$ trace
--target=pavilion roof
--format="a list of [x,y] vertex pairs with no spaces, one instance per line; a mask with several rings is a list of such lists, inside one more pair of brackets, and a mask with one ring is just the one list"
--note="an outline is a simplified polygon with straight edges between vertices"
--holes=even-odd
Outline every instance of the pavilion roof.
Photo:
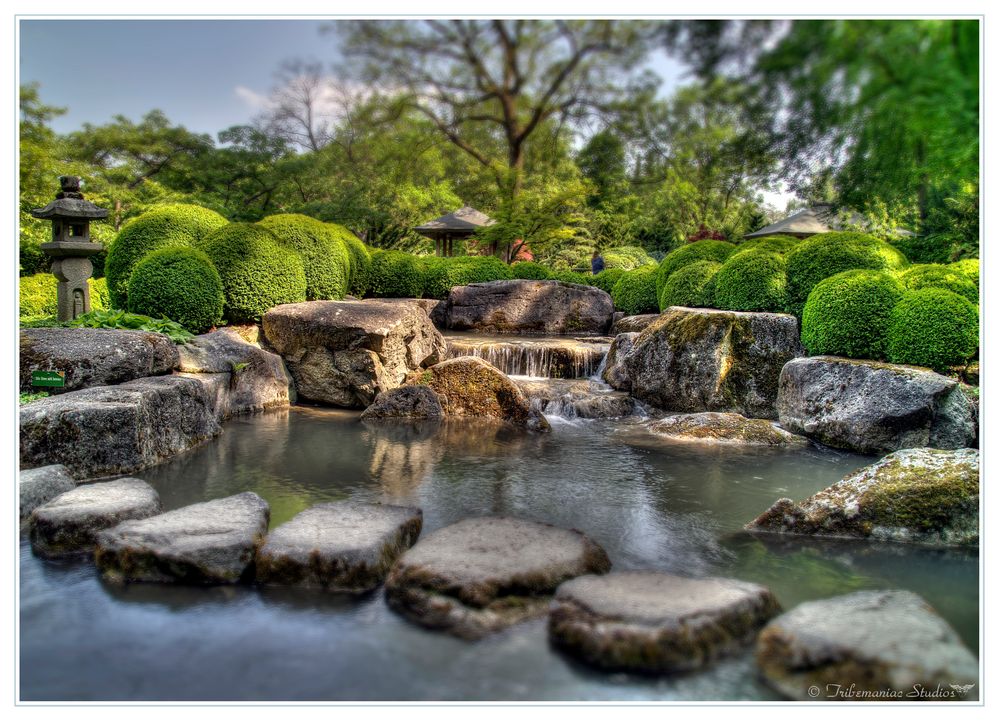
[[432,236],[448,234],[461,235],[470,235],[481,227],[492,225],[495,221],[483,213],[469,206],[465,206],[457,210],[414,228],[416,232],[425,235]]

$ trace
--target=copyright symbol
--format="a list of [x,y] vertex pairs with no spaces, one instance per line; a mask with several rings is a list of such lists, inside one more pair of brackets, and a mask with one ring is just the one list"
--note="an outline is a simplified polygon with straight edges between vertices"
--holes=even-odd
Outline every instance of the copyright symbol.
[[808,688],[807,692],[810,697],[815,698],[819,696],[820,692],[820,687],[813,685]]

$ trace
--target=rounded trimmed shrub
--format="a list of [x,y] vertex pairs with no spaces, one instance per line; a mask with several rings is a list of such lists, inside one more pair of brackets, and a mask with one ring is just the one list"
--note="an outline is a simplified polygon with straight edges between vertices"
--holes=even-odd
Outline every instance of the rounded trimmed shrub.
[[[57,281],[54,275],[48,272],[19,277],[19,318],[39,318],[56,316],[58,312],[57,291]],[[105,310],[109,309],[106,279],[89,279],[92,310]]]
[[979,282],[980,260],[976,258],[969,258],[950,263],[947,267],[951,268],[960,272],[973,281],[978,288]]
[[786,261],[783,255],[760,249],[733,255],[722,265],[714,279],[714,304],[716,308],[739,311],[783,312],[788,304],[788,278]]
[[156,207],[136,217],[125,224],[108,249],[105,270],[112,307],[123,309],[127,307],[127,287],[132,270],[139,261],[153,251],[166,247],[180,247],[193,245],[227,224],[227,220],[216,212],[199,206],[184,204],[170,204]]
[[721,263],[710,261],[698,261],[682,268],[673,273],[667,281],[659,298],[659,307],[661,311],[671,306],[698,307],[713,307],[714,302],[715,284],[714,280],[718,272],[722,267]]
[[219,323],[222,318],[224,299],[222,280],[207,254],[194,248],[181,247],[177,248],[163,248],[148,255],[135,266],[128,285],[128,311],[156,318],[164,317],[179,323],[193,333],[203,333]]
[[658,300],[656,294],[656,274],[657,268],[653,266],[648,266],[625,272],[612,289],[611,295],[615,308],[629,315],[659,312]]
[[560,271],[552,274],[552,279],[555,280],[566,283],[581,285],[591,285],[590,281],[594,276],[572,271]]
[[531,261],[521,261],[514,263],[511,267],[512,277],[516,279],[529,279],[542,280],[549,279],[553,276],[547,267],[539,263]]
[[888,332],[894,309],[903,296],[903,286],[894,276],[882,271],[853,270],[840,273],[820,281],[811,292],[804,307],[801,324],[801,342],[811,355],[825,354],[868,359],[883,359],[886,354]]
[[626,271],[619,268],[609,268],[589,278],[590,284],[601,289],[608,293],[612,292],[614,286]]
[[819,281],[846,270],[862,269],[894,271],[909,265],[904,255],[892,245],[867,234],[855,232],[830,232],[815,235],[801,241],[787,255],[787,265],[789,310],[799,316],[811,291]]
[[979,300],[978,288],[972,280],[962,273],[945,265],[937,264],[922,264],[911,266],[899,275],[899,279],[904,287],[908,290],[919,290],[925,288],[942,288],[956,293],[965,297],[971,302],[977,304]]
[[301,302],[306,300],[306,278],[301,259],[297,253],[281,243],[271,231],[256,224],[244,223],[231,223],[197,243],[196,247],[204,252],[215,267],[222,282],[224,297],[224,317],[231,323],[255,322],[269,309],[279,304]]
[[274,233],[281,242],[294,249],[301,258],[306,277],[306,300],[330,300],[343,298],[349,286],[351,260],[347,248],[341,237],[326,224],[308,216],[299,214],[282,214],[265,217],[257,223]]
[[670,252],[659,264],[656,277],[656,286],[657,294],[661,294],[667,280],[676,271],[695,262],[706,260],[722,263],[736,250],[737,246],[729,242],[710,239],[706,239],[684,245]]
[[965,364],[977,351],[979,339],[979,315],[977,307],[961,295],[938,287],[905,292],[893,311],[887,337],[887,357],[891,362],[927,367],[943,373],[952,366]]
[[786,236],[774,235],[751,239],[739,243],[733,255],[754,250],[765,250],[781,254],[786,254],[796,247],[799,242],[797,238]]
[[333,235],[343,243],[349,255],[349,278],[347,288],[348,293],[358,298],[363,297],[367,292],[369,287],[371,270],[371,250],[352,232],[344,226],[333,223],[325,223]]
[[509,266],[497,257],[491,256],[460,256],[451,258],[430,257],[425,259],[423,297],[441,299],[445,298],[453,287],[497,280],[510,279],[514,277]]
[[644,248],[637,246],[621,246],[608,249],[602,253],[605,264],[605,269],[620,269],[625,271],[636,269],[643,266],[656,264],[655,260]]
[[417,257],[405,252],[392,250],[378,250],[371,254],[371,266],[369,280],[369,294],[374,297],[405,298],[421,298],[425,284],[423,263]]

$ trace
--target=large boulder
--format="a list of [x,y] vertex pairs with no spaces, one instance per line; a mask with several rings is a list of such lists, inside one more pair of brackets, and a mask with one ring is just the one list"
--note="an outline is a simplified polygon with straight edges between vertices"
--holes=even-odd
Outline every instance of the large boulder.
[[258,552],[256,560],[256,579],[258,583],[322,588],[335,591],[360,592],[371,590],[381,583],[398,556],[416,542],[422,527],[422,510],[415,508],[368,503],[336,502],[313,506],[271,532]]
[[610,326],[614,309],[610,295],[598,288],[549,280],[521,280],[517,279],[477,283],[453,288],[447,298],[446,315],[448,329],[496,333],[583,334],[604,335]]
[[409,372],[440,361],[446,353],[446,342],[423,308],[415,301],[375,299],[363,301],[318,301],[278,306],[264,314],[263,329],[267,341],[284,359],[294,380],[299,398],[342,407],[361,408],[368,406],[378,393],[400,386]]
[[140,520],[125,522],[98,534],[94,560],[106,579],[117,582],[146,581],[203,584],[234,583],[244,578],[251,567],[256,549],[267,531],[270,513],[268,504],[255,493],[245,492],[233,496],[192,505]]
[[619,391],[631,391],[631,383],[625,363],[625,359],[632,349],[636,340],[639,336],[640,332],[625,332],[615,336],[608,351],[601,376],[604,382]]
[[759,635],[756,654],[758,664],[767,682],[787,698],[800,701],[839,700],[871,701],[970,700],[977,698],[978,664],[973,654],[963,645],[955,631],[920,597],[908,591],[865,591],[804,603],[771,621]]
[[787,432],[772,422],[764,419],[749,419],[739,414],[707,412],[669,416],[653,423],[648,427],[651,432],[677,441],[775,447],[808,445],[808,439]]
[[438,419],[443,418],[444,414],[440,399],[433,389],[425,385],[408,385],[381,392],[374,401],[361,415],[361,420],[390,419]]
[[789,431],[801,434],[830,446],[870,454],[883,453],[905,448],[928,447],[951,449],[975,446],[977,437],[977,415],[973,401],[967,396],[958,382],[926,369],[880,362],[827,356],[796,359],[785,366],[780,375],[777,405],[781,425]]
[[52,395],[90,387],[113,385],[144,377],[169,373],[177,367],[179,359],[177,345],[164,334],[130,330],[52,327],[21,329],[20,334],[20,387],[22,392],[31,391],[31,375],[33,371],[64,371],[64,388],[44,388]]
[[180,347],[179,371],[205,383],[214,397],[217,417],[222,420],[238,414],[260,412],[271,408],[287,406],[293,397],[291,379],[280,356],[249,342],[235,329],[224,328],[207,334],[201,335]]
[[65,465],[76,478],[93,478],[127,473],[156,464],[216,436],[221,430],[215,411],[215,401],[202,383],[194,379],[174,375],[136,380],[117,386],[89,388],[35,401],[20,408],[20,460],[23,467],[33,467],[58,463]]
[[660,314],[655,313],[653,314],[644,314],[625,316],[614,320],[609,335],[616,336],[625,333],[640,333],[653,322],[658,319]]
[[550,428],[543,415],[531,407],[530,403],[515,383],[485,360],[475,357],[460,357],[438,363],[425,370],[413,372],[407,382],[429,386],[438,396],[445,417],[480,417],[491,418],[526,427],[531,430],[545,431]]
[[20,516],[22,520],[28,517],[34,509],[46,503],[59,495],[75,488],[77,484],[64,465],[57,464],[21,471],[18,484]]
[[607,572],[611,563],[602,548],[577,531],[512,518],[490,517],[464,520],[430,534],[405,553],[394,566],[386,582],[386,597],[391,606],[406,617],[426,627],[444,630],[463,638],[479,638],[524,620],[545,614],[552,593],[563,582],[578,575]]
[[640,334],[624,361],[633,395],[664,410],[680,412],[725,411],[740,413],[748,417],[775,419],[778,382],[782,367],[789,361],[805,353],[800,341],[797,321],[793,316],[781,314],[725,311],[700,308],[670,307]]
[[979,534],[979,453],[972,449],[950,451],[925,448],[897,451],[799,503],[783,498],[746,526],[747,530],[778,533],[800,534],[920,543],[941,546],[977,545]]
[[93,549],[99,532],[129,519],[143,519],[160,512],[160,500],[156,491],[144,481],[134,478],[125,478],[117,480],[80,486],[59,495],[48,502],[34,509],[30,516],[30,538],[34,550],[41,555],[54,556],[88,552]]
[[764,586],[726,578],[691,578],[656,572],[619,572],[600,576],[590,575],[567,581],[558,588],[549,616],[549,636],[555,645],[577,658],[601,669],[649,673],[669,673],[700,668],[721,657],[737,651],[753,640],[759,628],[779,612],[779,604],[773,594]]

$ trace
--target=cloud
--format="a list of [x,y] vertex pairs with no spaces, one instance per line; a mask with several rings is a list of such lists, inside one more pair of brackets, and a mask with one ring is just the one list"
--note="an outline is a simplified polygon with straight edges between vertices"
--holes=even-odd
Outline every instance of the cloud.
[[262,111],[271,108],[273,104],[271,100],[267,95],[261,94],[251,89],[241,85],[237,85],[234,90],[234,94],[248,106],[252,111]]

